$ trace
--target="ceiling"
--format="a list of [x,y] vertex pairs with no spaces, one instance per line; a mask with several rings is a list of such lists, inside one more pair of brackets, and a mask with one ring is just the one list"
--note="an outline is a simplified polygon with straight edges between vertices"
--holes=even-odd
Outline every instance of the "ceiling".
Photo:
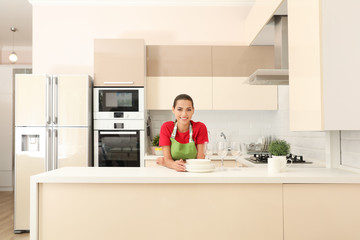
[[12,47],[12,33],[10,30],[11,27],[15,26],[18,30],[14,35],[14,46],[32,46],[32,6],[30,2],[33,4],[62,5],[94,5],[92,4],[101,5],[123,5],[152,6],[166,5],[171,6],[185,6],[183,5],[192,6],[196,5],[205,6],[219,6],[250,5],[254,4],[255,0],[176,0],[134,0],[130,1],[126,0],[53,0],[0,0],[0,49],[6,47]]
[[14,35],[14,46],[32,46],[32,7],[28,0],[0,0],[0,48],[7,46],[12,46],[12,38],[13,36],[10,28],[14,26],[18,29]]

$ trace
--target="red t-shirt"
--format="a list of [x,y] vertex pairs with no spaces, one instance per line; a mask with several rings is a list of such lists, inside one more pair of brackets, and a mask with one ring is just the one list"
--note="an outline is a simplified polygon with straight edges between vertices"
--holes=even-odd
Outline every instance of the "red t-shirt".
[[[196,145],[199,144],[203,144],[208,141],[208,136],[207,129],[204,123],[191,121],[193,132],[193,139]],[[160,132],[159,146],[170,146],[171,144],[170,138],[173,131],[175,125],[173,121],[169,121],[164,123],[161,127]],[[178,130],[175,137],[175,140],[182,144],[190,143],[189,142],[189,138],[190,136],[189,131],[182,133],[181,134]]]

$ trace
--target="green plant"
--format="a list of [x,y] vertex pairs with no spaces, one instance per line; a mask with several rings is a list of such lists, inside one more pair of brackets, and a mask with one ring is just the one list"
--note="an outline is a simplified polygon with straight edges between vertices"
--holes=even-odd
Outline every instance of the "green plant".
[[157,136],[153,137],[152,144],[152,146],[159,146],[159,142],[160,136],[159,135],[155,135]]
[[278,156],[284,156],[288,154],[289,154],[290,150],[290,144],[284,140],[278,139],[276,139],[271,142],[268,149],[271,154],[271,155]]

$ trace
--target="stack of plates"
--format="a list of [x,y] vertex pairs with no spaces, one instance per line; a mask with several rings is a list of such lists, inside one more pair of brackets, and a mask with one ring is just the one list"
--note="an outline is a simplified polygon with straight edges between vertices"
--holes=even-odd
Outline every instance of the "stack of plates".
[[211,160],[203,159],[187,159],[186,162],[186,170],[189,172],[196,172],[200,173],[205,172],[211,172],[215,170],[215,165],[211,163]]

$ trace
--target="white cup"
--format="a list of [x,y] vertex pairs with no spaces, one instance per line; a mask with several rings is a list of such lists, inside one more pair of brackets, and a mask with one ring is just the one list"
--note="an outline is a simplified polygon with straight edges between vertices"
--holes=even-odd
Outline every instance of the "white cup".
[[[283,172],[286,170],[287,165],[287,161],[286,156],[273,156],[272,158],[268,158],[268,172],[269,174],[273,174]],[[291,162],[289,166],[292,164]]]

